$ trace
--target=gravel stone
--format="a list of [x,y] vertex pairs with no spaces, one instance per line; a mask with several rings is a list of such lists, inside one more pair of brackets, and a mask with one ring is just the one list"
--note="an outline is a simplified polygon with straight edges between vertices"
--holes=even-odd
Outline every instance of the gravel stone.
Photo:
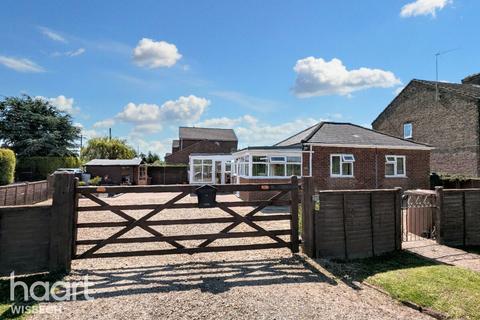
[[[78,301],[52,302],[63,311],[58,313],[32,315],[31,319],[229,319],[420,319],[430,319],[430,317],[404,306],[378,291],[359,284],[359,289],[353,289],[321,267],[311,267],[302,256],[294,255],[287,249],[266,250],[157,256],[74,260],[71,274],[65,278],[67,282],[82,281],[87,274],[90,283],[89,294],[95,300],[87,301],[79,297]],[[171,219],[209,217],[227,217],[227,214],[217,208],[209,209],[166,210],[151,219]],[[104,200],[112,204],[131,204],[162,203],[176,195],[171,194],[130,194]],[[212,224],[191,226],[161,226],[153,228],[167,235],[181,234],[216,233],[228,224]],[[172,247],[164,243],[107,245],[98,252],[104,252],[124,250],[146,250]],[[111,212],[80,212],[79,222],[110,221],[123,221]],[[103,239],[116,232],[119,228],[79,229],[79,239]],[[245,239],[223,239],[215,241],[211,246],[270,242],[270,238],[249,238]],[[275,221],[258,223],[269,229],[279,229],[288,228],[288,222]],[[139,228],[134,228],[123,237],[150,235]],[[234,195],[218,195],[219,201],[239,201]],[[145,210],[140,212],[126,211],[126,213],[137,218],[149,212]],[[242,224],[232,231],[252,231],[250,227]],[[248,213],[252,208],[233,208],[242,215]],[[90,200],[80,199],[80,206],[93,205]],[[196,197],[187,196],[181,202],[196,202]],[[182,244],[190,246],[200,243],[200,241],[183,241]],[[267,215],[276,211],[268,210]]]

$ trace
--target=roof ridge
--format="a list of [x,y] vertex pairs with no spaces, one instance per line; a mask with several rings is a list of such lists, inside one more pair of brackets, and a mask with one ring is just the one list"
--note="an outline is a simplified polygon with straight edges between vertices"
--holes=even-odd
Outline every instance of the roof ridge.
[[322,122],[318,129],[310,134],[306,139],[302,140],[302,143],[307,142],[326,124],[345,125],[347,125],[359,128],[368,131],[381,135],[396,139],[402,141],[407,142],[411,144],[422,145],[420,146],[432,147],[429,145],[424,143],[418,142],[415,141],[402,138],[375,130],[370,128],[367,128],[357,124],[346,122]]
[[320,124],[320,122],[319,122],[315,124],[306,128],[305,129],[290,136],[274,144],[273,146],[277,146],[283,142],[284,142],[304,132]]

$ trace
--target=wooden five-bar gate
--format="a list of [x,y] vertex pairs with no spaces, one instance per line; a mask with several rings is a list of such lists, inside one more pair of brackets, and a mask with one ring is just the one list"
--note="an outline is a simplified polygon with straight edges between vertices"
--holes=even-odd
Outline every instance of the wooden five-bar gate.
[[[183,198],[194,195],[198,187],[193,185],[115,186],[86,186],[76,187],[76,207],[73,224],[74,225],[72,255],[73,259],[117,257],[172,254],[248,250],[280,248],[289,248],[295,253],[299,251],[298,217],[299,195],[299,187],[297,178],[293,177],[290,183],[243,184],[231,185],[214,185],[218,194],[230,194],[236,192],[268,192],[269,200],[253,201],[215,201],[213,205],[225,213],[226,217],[202,217],[201,213],[203,209],[198,209],[189,219],[162,219],[161,215],[167,209],[187,209],[198,208],[198,202],[178,202]],[[164,203],[138,204],[109,204],[104,196],[100,198],[99,194],[123,194],[121,198],[128,199],[128,195],[134,193],[172,193],[172,198]],[[207,225],[210,224],[228,224],[216,233],[178,234],[166,235],[156,227],[175,225]],[[99,252],[102,248],[112,244],[135,244],[148,242],[153,243],[165,242],[169,244],[171,248],[163,248],[144,250],[110,250]],[[102,228],[118,228],[112,234],[101,239],[79,239],[78,230],[98,228],[100,235]],[[79,214],[94,214],[102,211],[109,211],[123,219],[120,221],[79,221]],[[212,245],[216,240],[225,239],[252,238],[250,237],[267,237],[272,240],[268,243],[240,243],[232,245]],[[258,222],[289,220],[288,228],[276,229],[260,226]],[[290,210],[286,213],[257,214],[269,206],[289,206]],[[135,228],[141,228],[150,236],[134,237],[121,237]],[[245,224],[255,231],[232,232],[232,230],[241,224]],[[248,213],[242,214],[235,211],[234,207],[251,207]],[[187,247],[180,241],[201,240],[199,244]],[[150,211],[139,217],[125,211]],[[79,198],[87,198],[95,204],[86,206]],[[285,238],[280,236],[289,236],[289,241]],[[217,196],[217,200],[222,197]]]

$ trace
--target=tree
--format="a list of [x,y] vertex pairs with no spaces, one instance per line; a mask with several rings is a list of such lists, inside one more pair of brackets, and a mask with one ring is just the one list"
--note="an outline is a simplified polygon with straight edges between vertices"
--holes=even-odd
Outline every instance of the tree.
[[115,138],[102,137],[98,138],[93,138],[89,140],[86,145],[81,151],[81,158],[88,161],[94,159],[130,159],[135,157],[136,153],[134,149],[126,143],[126,141],[121,139]]
[[149,151],[147,156],[145,158],[145,162],[149,164],[152,164],[159,160],[161,160],[160,159],[158,155],[159,154],[153,153]]
[[49,102],[43,99],[33,98],[27,95],[19,97],[7,97],[0,102],[0,139],[5,147],[11,149],[16,153],[18,157],[43,156],[72,156],[76,155],[75,149],[77,140],[80,134],[80,129],[72,124],[72,119],[70,115],[57,109]]

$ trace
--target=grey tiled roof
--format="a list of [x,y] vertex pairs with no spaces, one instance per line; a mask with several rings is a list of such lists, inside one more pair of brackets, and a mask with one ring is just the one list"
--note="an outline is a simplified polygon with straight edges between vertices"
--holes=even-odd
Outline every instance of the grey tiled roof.
[[226,141],[238,141],[237,137],[233,129],[208,128],[188,127],[179,127],[179,138],[189,140],[203,140]]
[[434,87],[438,84],[438,88],[441,90],[445,90],[478,99],[480,99],[480,86],[472,84],[455,83],[443,82],[430,81],[426,80],[413,79],[412,81],[414,81]]
[[138,165],[142,163],[142,159],[140,158],[134,158],[132,159],[94,159],[86,163],[86,166],[133,166]]
[[429,148],[429,146],[427,145],[395,137],[369,129],[354,124],[348,123],[322,122],[316,125],[316,129],[311,131],[313,132],[302,141],[305,143],[316,143],[330,145],[345,145],[368,146],[410,148]]
[[319,124],[315,124],[315,125],[308,128],[286,139],[281,141],[274,145],[275,146],[283,147],[284,146],[296,146],[296,145],[300,146],[302,141],[303,140],[307,137],[317,128]]

